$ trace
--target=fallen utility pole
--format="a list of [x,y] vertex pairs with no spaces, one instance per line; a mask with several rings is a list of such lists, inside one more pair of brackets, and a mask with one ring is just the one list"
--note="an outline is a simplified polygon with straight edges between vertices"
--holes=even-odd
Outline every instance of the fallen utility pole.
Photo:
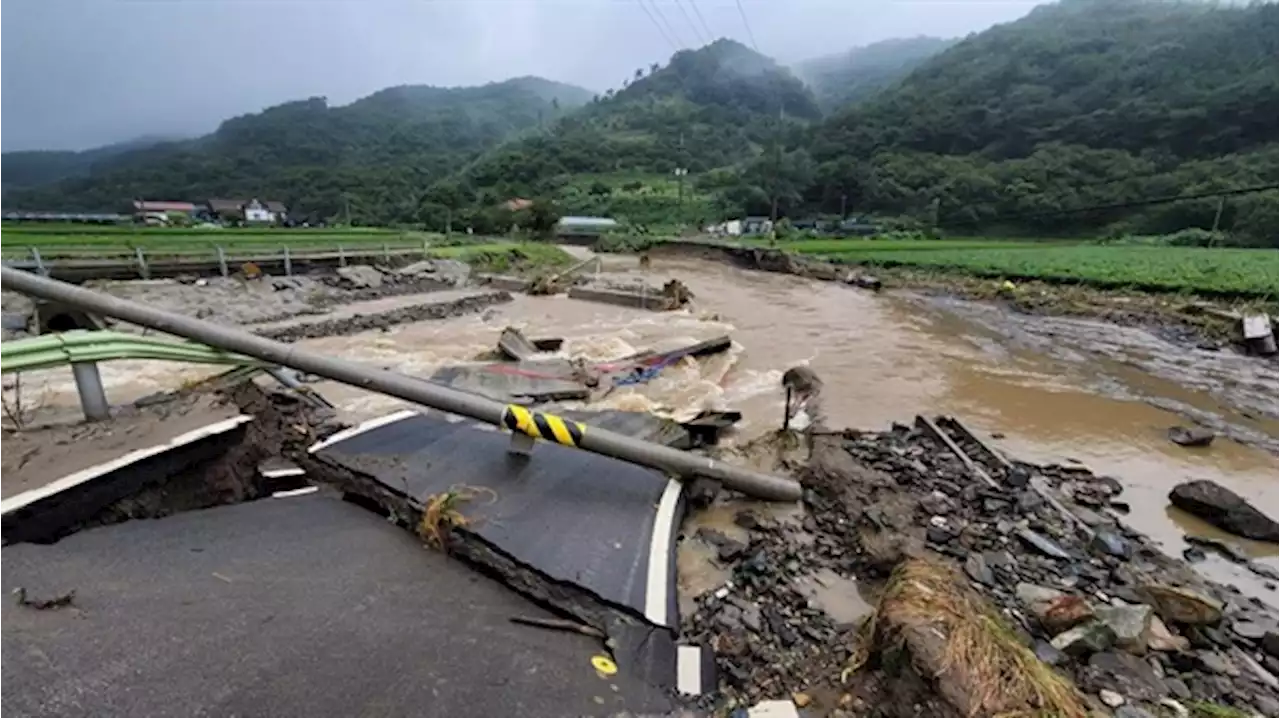
[[8,267],[0,267],[0,283],[7,290],[62,302],[70,306],[200,342],[232,352],[368,390],[379,392],[449,413],[461,415],[501,427],[517,428],[528,436],[550,437],[539,428],[550,422],[556,436],[578,448],[685,477],[704,477],[717,480],[727,487],[763,500],[796,501],[803,491],[796,481],[749,470],[705,457],[665,447],[601,429],[569,422],[571,430],[564,430],[564,420],[408,376],[328,356],[229,327],[150,307]]

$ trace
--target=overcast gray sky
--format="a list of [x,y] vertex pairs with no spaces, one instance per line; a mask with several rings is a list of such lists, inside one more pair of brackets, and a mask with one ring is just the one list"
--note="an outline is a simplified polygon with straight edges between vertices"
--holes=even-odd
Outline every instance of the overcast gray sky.
[[[600,90],[616,85],[638,67],[665,61],[673,51],[643,10],[656,6],[685,47],[700,44],[694,5],[715,34],[750,43],[735,0],[4,0],[1,6],[0,146],[4,149],[81,149],[149,134],[195,135],[213,130],[223,118],[318,94],[340,105],[388,86],[402,84],[467,85],[532,74]],[[1019,0],[742,0],[742,7],[761,51],[787,63],[887,38],[920,35],[958,36],[1022,16],[1037,2]]]

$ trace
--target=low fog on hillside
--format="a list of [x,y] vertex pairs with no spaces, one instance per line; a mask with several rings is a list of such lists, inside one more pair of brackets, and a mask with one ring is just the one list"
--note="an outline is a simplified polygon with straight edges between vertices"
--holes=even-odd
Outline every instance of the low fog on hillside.
[[192,136],[213,130],[221,120],[290,100],[322,95],[334,103],[347,103],[381,89],[401,84],[472,85],[524,75],[536,75],[601,91],[617,85],[639,68],[666,61],[675,49],[704,45],[714,37],[734,37],[787,65],[885,39],[923,35],[954,37],[1021,16],[1036,4],[1030,1],[925,3],[882,0],[846,4],[817,0],[742,0],[743,14],[731,0],[654,0],[641,3],[589,0],[568,3],[500,0],[472,3],[401,2],[393,0],[331,0],[319,3],[218,0],[198,2],[111,2],[99,0],[12,0],[3,4],[3,149],[83,149],[148,135]]

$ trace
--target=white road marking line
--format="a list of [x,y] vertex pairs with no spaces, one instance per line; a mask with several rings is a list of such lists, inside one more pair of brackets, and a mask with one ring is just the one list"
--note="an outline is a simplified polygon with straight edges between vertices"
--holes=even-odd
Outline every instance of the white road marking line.
[[799,718],[799,713],[794,703],[789,700],[770,700],[761,702],[749,708],[747,712],[748,718]]
[[286,498],[305,495],[317,492],[319,490],[317,486],[309,486],[291,490],[285,490],[274,492],[272,495],[273,498]]
[[681,489],[681,483],[673,479],[669,479],[658,504],[652,528],[645,595],[644,614],[647,619],[656,625],[669,626],[669,580],[670,554],[674,517]]
[[0,514],[6,514],[23,508],[42,499],[103,476],[124,467],[181,446],[193,443],[205,438],[226,432],[253,420],[251,416],[239,415],[182,434],[163,444],[133,451],[110,461],[90,467],[53,481],[45,485],[3,500],[0,504]]
[[293,466],[275,469],[261,470],[260,475],[265,478],[273,479],[278,478],[282,478],[305,475],[305,470],[300,467]]
[[677,645],[677,688],[680,693],[686,695],[699,695],[703,692],[702,671],[702,650],[700,646]]
[[403,410],[392,414],[366,421],[358,425],[338,432],[308,448],[308,453],[314,453],[337,443],[380,427],[419,415],[416,410]]

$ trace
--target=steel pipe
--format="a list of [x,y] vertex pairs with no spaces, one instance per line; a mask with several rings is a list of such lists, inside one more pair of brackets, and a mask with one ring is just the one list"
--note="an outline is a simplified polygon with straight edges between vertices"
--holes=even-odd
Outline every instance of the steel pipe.
[[[225,326],[169,312],[4,266],[0,270],[0,283],[5,289],[60,302],[80,309],[209,344],[215,347],[368,390],[379,392],[446,412],[460,415],[501,427],[507,407],[500,402],[427,381],[341,359],[326,356],[301,347],[261,337],[238,328]],[[725,486],[751,496],[767,500],[796,501],[803,491],[796,481],[766,474],[586,425],[577,444],[578,448],[685,477],[698,476],[717,480]]]
[[86,419],[92,421],[104,420],[110,418],[110,407],[106,397],[99,370],[96,362],[76,362],[71,365],[82,409]]

